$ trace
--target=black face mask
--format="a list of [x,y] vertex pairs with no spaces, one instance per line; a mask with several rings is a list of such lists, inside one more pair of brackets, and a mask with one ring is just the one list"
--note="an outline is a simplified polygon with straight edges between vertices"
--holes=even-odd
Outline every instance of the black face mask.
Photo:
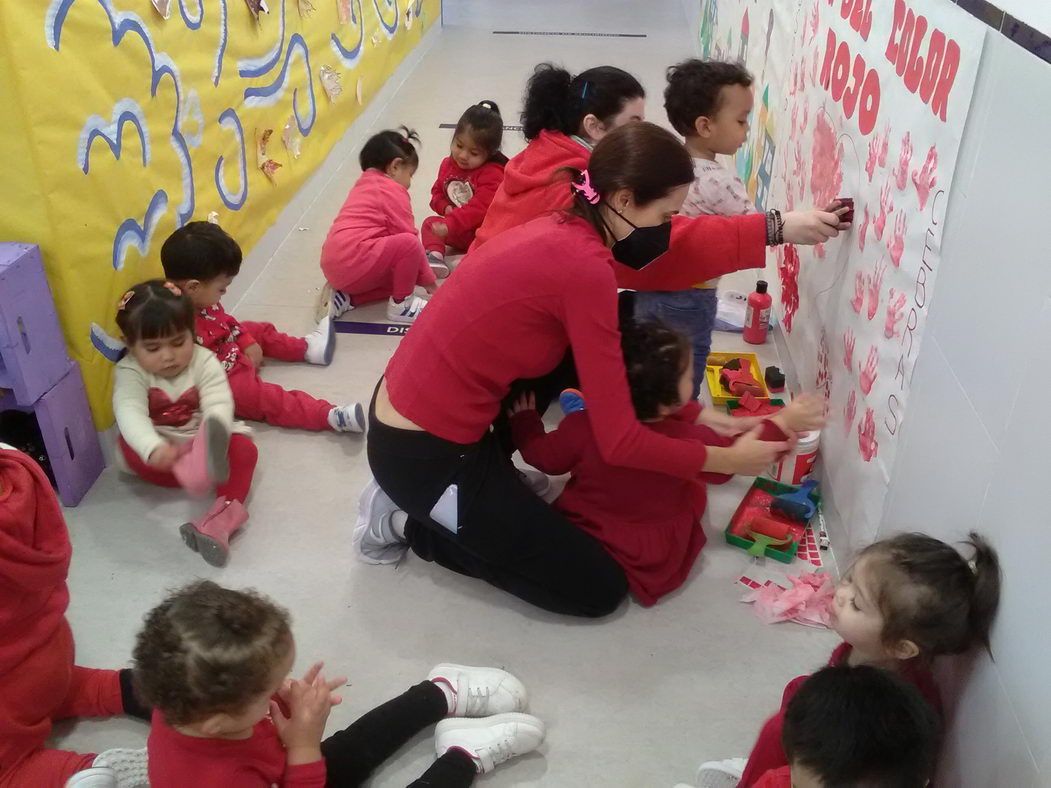
[[655,226],[639,227],[614,209],[618,216],[634,228],[629,235],[613,244],[611,251],[615,260],[635,270],[640,270],[668,251],[670,244],[671,220]]

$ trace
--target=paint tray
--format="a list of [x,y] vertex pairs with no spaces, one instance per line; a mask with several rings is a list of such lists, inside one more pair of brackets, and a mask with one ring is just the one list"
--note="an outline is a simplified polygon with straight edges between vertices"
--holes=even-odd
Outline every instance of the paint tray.
[[[765,557],[787,564],[794,560],[805,531],[810,523],[801,523],[769,510],[775,496],[796,491],[798,487],[763,478],[756,478],[739,505],[725,531],[726,543],[748,550],[755,542],[748,536],[750,521],[757,516],[767,517],[787,525],[794,539],[787,545],[777,546],[770,545],[765,552]],[[810,498],[820,507],[821,497],[816,491],[810,494]]]
[[735,359],[745,359],[749,361],[751,373],[758,383],[760,391],[756,399],[769,399],[769,392],[764,379],[764,374],[756,354],[745,352],[714,352],[709,354],[706,367],[706,379],[711,394],[713,405],[720,406],[725,405],[729,399],[737,399],[737,396],[724,387],[720,381],[720,370],[723,365]]
[[[734,398],[726,401],[726,410],[730,416],[747,417],[753,414],[741,407],[738,399]],[[784,408],[786,403],[781,399],[776,399],[772,398],[768,400],[769,404],[778,408]],[[764,414],[764,416],[770,416],[775,414]]]

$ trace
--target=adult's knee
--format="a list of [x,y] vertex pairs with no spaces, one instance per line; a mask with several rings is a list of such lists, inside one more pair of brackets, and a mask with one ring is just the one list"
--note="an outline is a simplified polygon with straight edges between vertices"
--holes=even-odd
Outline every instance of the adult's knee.
[[578,615],[589,618],[602,618],[615,612],[622,604],[628,593],[628,586],[626,577],[622,568],[610,558],[609,563],[601,572],[595,574],[589,583],[585,593],[580,600],[580,607]]

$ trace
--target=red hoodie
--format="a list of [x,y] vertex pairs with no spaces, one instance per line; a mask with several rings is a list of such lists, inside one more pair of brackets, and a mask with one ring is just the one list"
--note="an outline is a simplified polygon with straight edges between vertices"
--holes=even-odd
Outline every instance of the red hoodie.
[[521,152],[509,161],[504,170],[504,180],[498,189],[471,247],[472,252],[499,233],[527,222],[544,212],[568,207],[572,200],[567,177],[556,172],[563,167],[586,168],[591,151],[582,144],[559,132],[544,130]]
[[72,551],[66,525],[50,484],[42,470],[27,456],[15,450],[0,449],[0,773],[27,753],[43,745],[51,731],[51,713],[61,705],[67,694],[73,670],[73,639],[65,614],[70,599],[66,581]]
[[[476,230],[484,219],[504,176],[504,165],[492,160],[473,170],[464,170],[450,157],[446,157],[441,164],[437,178],[432,187],[430,207],[448,225],[450,237],[461,237]],[[451,206],[453,210],[446,212]]]

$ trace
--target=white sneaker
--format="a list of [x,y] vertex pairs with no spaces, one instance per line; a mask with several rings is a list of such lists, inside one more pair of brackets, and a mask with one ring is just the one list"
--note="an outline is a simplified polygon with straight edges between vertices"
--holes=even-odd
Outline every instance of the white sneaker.
[[400,303],[396,302],[392,298],[388,300],[387,312],[386,315],[389,322],[403,324],[410,324],[414,322],[428,302],[418,296],[413,295],[405,298]]
[[333,288],[331,284],[325,283],[320,300],[321,306],[317,315],[319,321],[326,316],[335,319],[354,309],[350,296],[344,292]]
[[329,425],[337,432],[345,432],[364,433],[366,428],[366,420],[363,406],[359,403],[350,403],[345,405],[333,407],[328,416]]
[[737,788],[747,764],[746,758],[732,758],[721,761],[705,762],[699,767],[697,775],[697,788]]
[[523,469],[515,468],[518,474],[523,483],[539,497],[541,497],[546,494],[550,487],[550,481],[547,475],[534,469]]
[[429,250],[426,254],[429,266],[437,279],[443,279],[449,276],[450,272],[450,268],[446,262],[443,256]]
[[525,711],[528,706],[528,693],[521,681],[511,674],[499,668],[475,667],[447,663],[442,663],[433,668],[428,675],[429,680],[450,690],[454,698],[450,703],[450,717],[487,717],[496,714]]
[[403,536],[398,534],[393,528],[392,515],[400,509],[379,486],[373,478],[363,491],[359,499],[359,514],[352,538],[353,549],[358,559],[365,563],[377,565],[395,563],[401,559],[407,551],[408,545]]
[[318,324],[315,330],[305,337],[307,344],[305,359],[308,363],[327,366],[331,364],[334,352],[336,339],[334,321],[330,315],[326,315]]
[[543,721],[530,715],[518,713],[507,713],[484,718],[469,719],[453,718],[440,721],[435,729],[435,749],[439,758],[451,749],[459,749],[473,759],[478,773],[488,773],[498,765],[514,757],[533,751],[543,742],[546,730]]
[[91,768],[75,773],[65,784],[65,788],[149,788],[147,750],[143,749],[113,749],[105,751],[96,756]]
[[69,778],[65,784],[65,788],[117,788],[118,784],[115,772],[107,767],[97,768],[93,767],[76,773]]

